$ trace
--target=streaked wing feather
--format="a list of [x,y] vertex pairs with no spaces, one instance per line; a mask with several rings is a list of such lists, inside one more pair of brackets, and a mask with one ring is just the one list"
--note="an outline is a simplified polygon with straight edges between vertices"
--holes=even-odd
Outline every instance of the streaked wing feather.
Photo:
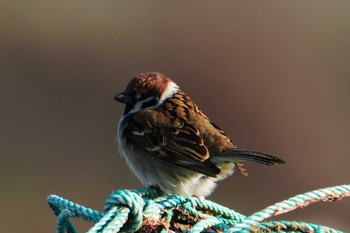
[[[220,173],[220,169],[215,166],[210,160],[206,160],[202,162],[200,162],[196,160],[190,159],[192,156],[187,153],[181,153],[180,154],[178,150],[172,150],[174,149],[170,147],[166,147],[164,150],[166,151],[166,156],[157,157],[163,160],[184,168],[207,175],[207,176],[216,177],[216,175]],[[175,160],[173,159],[176,158]]]
[[213,177],[220,173],[220,169],[218,168],[209,160],[209,154],[207,149],[203,142],[202,138],[200,137],[199,132],[194,126],[188,124],[184,124],[176,128],[164,127],[164,133],[149,132],[149,130],[146,132],[136,134],[132,133],[129,135],[129,139],[148,152],[157,158],[175,165]]
[[153,135],[149,133],[145,133],[142,135],[129,134],[129,140],[131,140],[142,148],[149,151],[154,151],[158,150],[159,146],[158,139],[158,135]]

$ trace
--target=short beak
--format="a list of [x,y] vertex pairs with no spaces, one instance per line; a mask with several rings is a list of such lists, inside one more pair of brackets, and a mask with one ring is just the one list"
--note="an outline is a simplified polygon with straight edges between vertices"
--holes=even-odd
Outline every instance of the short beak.
[[121,93],[115,96],[114,99],[119,102],[126,104],[132,104],[134,102],[132,98],[127,94],[124,92],[122,93]]

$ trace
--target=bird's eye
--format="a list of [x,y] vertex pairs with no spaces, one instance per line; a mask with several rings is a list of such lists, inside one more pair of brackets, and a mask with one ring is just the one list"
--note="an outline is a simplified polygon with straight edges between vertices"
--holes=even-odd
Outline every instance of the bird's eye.
[[155,105],[158,103],[158,98],[153,96],[152,96],[150,97],[149,97],[146,99],[142,101],[142,107],[140,108],[144,109]]

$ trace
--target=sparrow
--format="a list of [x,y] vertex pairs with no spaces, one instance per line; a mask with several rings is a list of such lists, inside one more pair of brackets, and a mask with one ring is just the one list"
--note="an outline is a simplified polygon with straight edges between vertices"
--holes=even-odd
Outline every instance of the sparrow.
[[118,140],[121,153],[125,158],[129,167],[143,185],[151,185],[159,187],[164,193],[188,196],[209,196],[216,187],[216,182],[224,179],[233,174],[235,167],[243,176],[248,174],[243,162],[251,161],[267,165],[286,163],[281,159],[274,156],[237,147],[223,131],[207,117],[191,99],[169,78],[159,72],[149,72],[139,74],[130,81],[125,91],[115,96],[114,99],[126,105],[118,126]]

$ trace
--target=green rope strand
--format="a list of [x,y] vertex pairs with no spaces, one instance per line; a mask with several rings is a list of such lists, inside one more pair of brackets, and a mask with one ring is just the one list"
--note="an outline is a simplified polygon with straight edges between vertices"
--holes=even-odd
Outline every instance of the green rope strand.
[[334,201],[350,195],[350,185],[340,185],[342,186],[328,187],[330,188],[316,190],[302,194],[296,196],[270,206],[250,216],[252,220],[260,222],[267,218],[289,212],[297,208],[303,208],[310,204],[322,201]]
[[103,212],[90,209],[55,195],[49,195],[48,202],[50,207],[58,218],[56,224],[56,233],[77,233],[69,218],[76,217],[96,224],[87,232],[91,233],[130,232],[140,231],[145,232],[159,232],[163,233],[171,231],[176,232],[188,232],[192,233],[209,232],[214,232],[218,231],[227,233],[240,232],[322,232],[339,233],[340,231],[323,226],[310,223],[290,221],[271,221],[263,222],[268,218],[292,211],[297,208],[303,208],[310,204],[322,201],[334,201],[350,196],[350,185],[343,185],[316,190],[295,196],[286,200],[270,206],[247,217],[226,207],[220,205],[200,197],[184,197],[176,195],[164,195],[157,187],[143,187],[133,190],[118,190],[113,192],[107,199]]
[[[127,220],[128,216],[129,212],[130,214],[130,209],[126,208],[119,208],[119,206],[116,206],[112,208],[94,225],[95,226],[88,231],[90,233],[99,232],[103,230],[108,224],[109,223],[114,219],[118,220],[121,226],[124,225]],[[121,229],[119,228],[116,225],[116,229]]]

